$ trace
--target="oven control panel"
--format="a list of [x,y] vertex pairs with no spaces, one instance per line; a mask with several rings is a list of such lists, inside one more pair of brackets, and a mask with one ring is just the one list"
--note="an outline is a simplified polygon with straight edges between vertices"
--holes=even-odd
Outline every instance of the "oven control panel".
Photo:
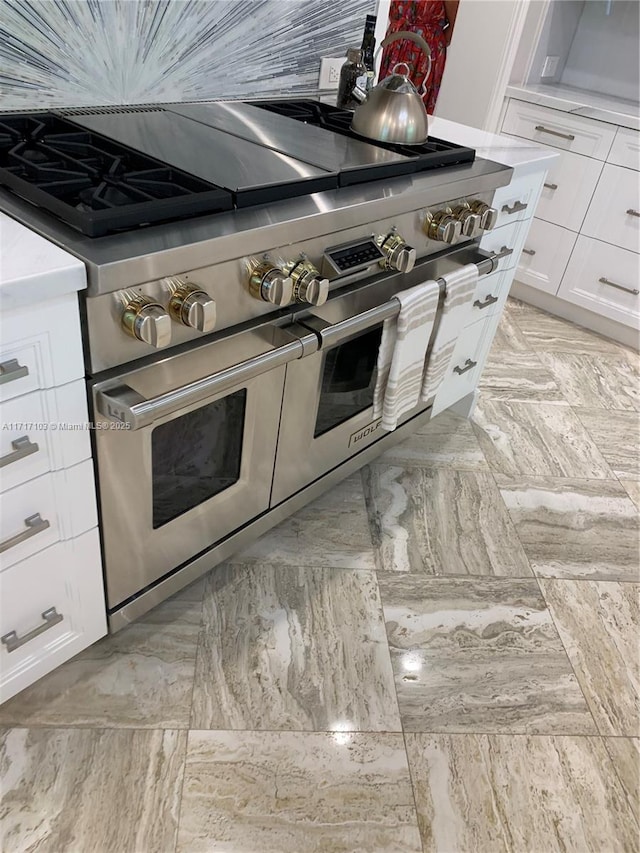
[[373,238],[368,240],[349,243],[325,250],[322,263],[323,272],[331,279],[350,273],[365,269],[374,264],[384,260],[385,256]]

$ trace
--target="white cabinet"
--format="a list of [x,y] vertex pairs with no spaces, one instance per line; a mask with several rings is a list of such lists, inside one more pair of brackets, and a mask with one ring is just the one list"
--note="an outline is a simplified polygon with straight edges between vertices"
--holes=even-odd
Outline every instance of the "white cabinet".
[[624,127],[619,127],[608,158],[608,162],[631,169],[640,170],[640,132]]
[[562,227],[535,218],[532,224],[521,254],[517,274],[517,279],[554,295],[558,289],[576,241],[576,234]]
[[607,163],[604,168],[584,222],[581,233],[637,253],[640,252],[640,186],[638,173],[623,167]]

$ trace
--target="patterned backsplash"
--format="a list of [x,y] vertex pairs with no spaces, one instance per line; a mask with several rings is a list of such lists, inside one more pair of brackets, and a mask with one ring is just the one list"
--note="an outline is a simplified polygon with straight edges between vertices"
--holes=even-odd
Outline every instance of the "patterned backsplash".
[[166,102],[190,100],[257,97],[270,95],[317,92],[320,56],[343,56],[348,46],[360,44],[366,15],[375,11],[376,0],[155,0],[0,0],[0,110],[38,109],[52,107]]

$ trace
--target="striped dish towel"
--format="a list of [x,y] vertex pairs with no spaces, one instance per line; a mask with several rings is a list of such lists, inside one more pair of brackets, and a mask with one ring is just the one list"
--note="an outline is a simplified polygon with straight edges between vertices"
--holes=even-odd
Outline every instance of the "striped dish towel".
[[448,372],[458,337],[470,319],[473,294],[476,289],[478,277],[478,267],[474,264],[469,264],[445,276],[446,293],[443,308],[430,357],[425,369],[420,396],[421,401],[426,402],[434,396]]
[[377,379],[374,391],[373,412],[374,418],[382,417],[381,428],[390,431],[394,430],[400,417],[418,404],[423,377],[425,357],[436,316],[439,298],[439,287],[436,281],[429,281],[396,294],[401,306],[398,316],[384,321],[377,365]]

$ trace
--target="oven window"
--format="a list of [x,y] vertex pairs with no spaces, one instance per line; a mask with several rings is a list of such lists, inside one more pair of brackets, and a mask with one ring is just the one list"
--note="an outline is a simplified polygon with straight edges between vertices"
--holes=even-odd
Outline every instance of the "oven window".
[[376,362],[382,334],[382,326],[380,325],[357,337],[331,349],[326,353],[323,369],[322,384],[314,433],[314,438],[318,437],[371,406],[376,380]]
[[247,390],[243,389],[159,426],[152,430],[152,471],[153,529],[157,528],[213,497],[238,481],[240,473]]

